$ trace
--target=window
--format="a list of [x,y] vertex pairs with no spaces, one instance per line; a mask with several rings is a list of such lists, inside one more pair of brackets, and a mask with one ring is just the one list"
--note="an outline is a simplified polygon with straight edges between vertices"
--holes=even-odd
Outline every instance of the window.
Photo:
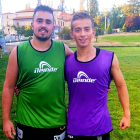
[[8,20],[8,16],[7,14],[7,18]]
[[64,23],[63,21],[63,25],[64,27]]

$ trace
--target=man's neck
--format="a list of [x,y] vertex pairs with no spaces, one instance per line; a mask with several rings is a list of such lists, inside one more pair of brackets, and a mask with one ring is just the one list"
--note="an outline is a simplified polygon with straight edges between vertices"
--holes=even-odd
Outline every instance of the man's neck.
[[49,39],[46,41],[41,41],[37,39],[35,38],[37,37],[33,37],[32,41],[31,39],[31,43],[33,47],[33,48],[39,51],[45,51],[49,49],[51,45],[51,39]]
[[77,58],[79,61],[83,61],[84,62],[89,61],[96,57],[96,48],[95,48],[92,46],[88,47],[80,48],[82,47],[77,47]]

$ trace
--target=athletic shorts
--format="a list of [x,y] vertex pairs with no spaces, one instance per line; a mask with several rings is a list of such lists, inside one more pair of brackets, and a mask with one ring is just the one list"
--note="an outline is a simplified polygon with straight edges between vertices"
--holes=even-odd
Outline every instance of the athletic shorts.
[[110,132],[102,135],[96,136],[76,136],[68,134],[66,136],[66,140],[110,140]]
[[27,126],[17,123],[16,130],[16,136],[15,140],[65,140],[66,132],[66,126],[64,126],[56,128],[47,129],[37,128]]

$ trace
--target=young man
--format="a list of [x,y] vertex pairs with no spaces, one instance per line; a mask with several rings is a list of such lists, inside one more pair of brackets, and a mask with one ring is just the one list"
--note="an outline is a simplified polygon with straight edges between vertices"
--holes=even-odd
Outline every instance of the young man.
[[2,54],[1,50],[3,47],[0,43],[0,60],[2,58]]
[[[4,84],[2,98],[3,122],[3,129],[6,136],[8,138],[14,139],[14,135],[16,134],[16,140],[35,140],[46,139],[50,140],[59,139],[63,140],[65,136],[66,114],[66,110],[64,102],[64,89],[65,85],[64,76],[64,70],[65,56],[71,55],[72,51],[68,47],[61,42],[57,42],[50,39],[50,37],[54,29],[54,22],[53,11],[49,7],[41,5],[36,8],[34,12],[33,19],[31,24],[33,31],[33,40],[25,42],[14,48],[10,55],[6,74],[6,78]],[[17,100],[16,119],[17,126],[16,127],[16,132],[15,132],[13,123],[10,120],[10,112],[13,98],[14,94],[15,84],[20,88],[20,93]]]
[[119,63],[117,57],[113,52],[99,49],[92,46],[92,39],[95,35],[94,24],[93,19],[86,13],[81,12],[75,14],[71,22],[71,36],[76,42],[77,47],[77,51],[69,56],[66,60],[65,66],[67,83],[68,83],[69,97],[69,103],[67,123],[67,139],[76,140],[109,140],[110,136],[109,134],[113,129],[110,116],[107,105],[107,90],[109,86],[112,79],[114,80],[118,93],[119,99],[123,107],[124,115],[120,122],[119,127],[121,129],[125,129],[130,126],[130,121],[129,100],[128,93],[126,85],[122,74],[119,67]]

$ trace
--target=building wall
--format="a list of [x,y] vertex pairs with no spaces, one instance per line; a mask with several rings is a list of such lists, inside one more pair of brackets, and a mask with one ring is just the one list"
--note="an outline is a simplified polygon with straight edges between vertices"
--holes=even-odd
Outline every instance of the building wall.
[[[13,29],[15,28],[12,28],[13,25],[17,26],[21,26],[19,27],[24,26],[31,25],[32,19],[13,19],[17,17],[33,16],[33,12],[32,11],[26,12],[28,11],[21,11],[23,12],[18,12],[11,14],[3,14],[4,31],[5,34],[14,34],[17,32]],[[67,19],[71,18],[71,15],[67,14],[68,15],[61,15],[62,12],[60,11],[54,10],[53,12],[55,20],[55,25],[57,25],[61,27],[62,29],[65,25],[65,27],[70,27],[70,22],[68,21],[65,22],[65,19]]]
[[24,12],[20,13],[22,12],[18,13],[17,11],[16,16],[16,17],[20,17],[29,16],[33,16],[33,12]]
[[15,24],[13,22],[13,18],[14,18],[17,16],[13,13],[6,13],[8,14],[3,14],[3,18],[4,32],[6,34],[10,34],[8,33],[13,34],[15,34],[15,32],[14,28],[11,27]]
[[13,21],[15,22],[13,22],[15,26],[20,26],[18,27],[24,26],[31,25],[32,19],[14,19]]

